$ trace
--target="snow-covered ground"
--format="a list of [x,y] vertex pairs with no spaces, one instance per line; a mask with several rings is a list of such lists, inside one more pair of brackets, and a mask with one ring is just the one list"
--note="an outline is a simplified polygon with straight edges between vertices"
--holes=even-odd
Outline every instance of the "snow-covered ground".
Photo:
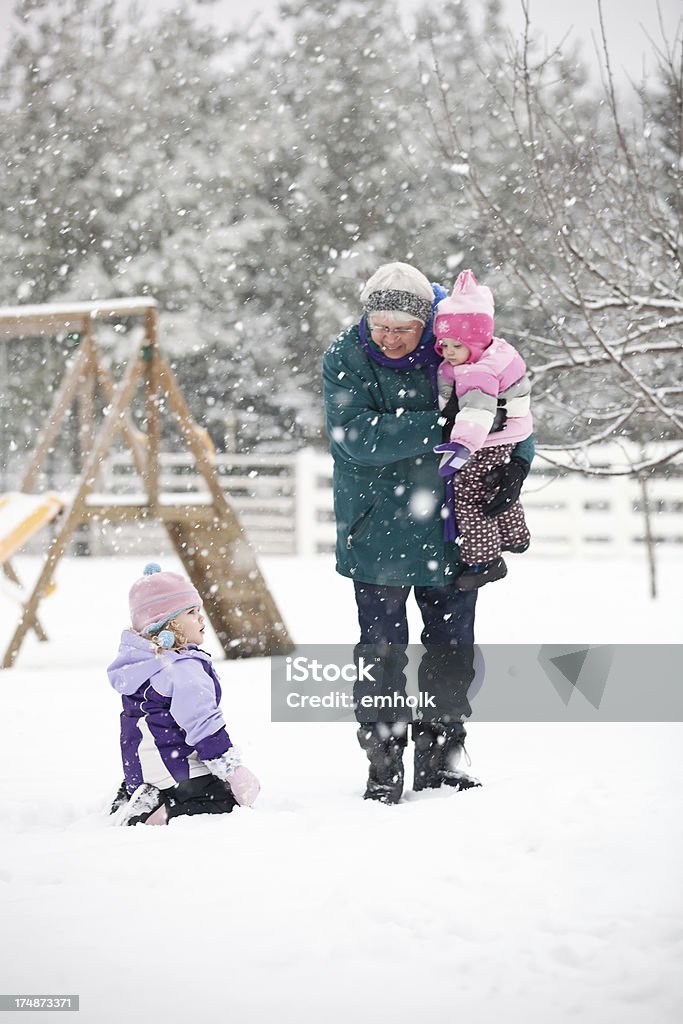
[[[473,769],[486,784],[476,792],[409,794],[396,808],[362,802],[365,765],[349,724],[271,724],[268,661],[219,662],[228,727],[264,786],[256,807],[221,818],[178,819],[168,828],[110,829],[104,810],[120,778],[117,748],[118,704],[103,675],[127,616],[126,592],[142,568],[138,560],[71,559],[61,564],[57,590],[40,611],[52,642],[42,646],[29,637],[14,669],[0,674],[0,922],[0,993],[79,993],[83,1024],[142,1020],[265,1022],[414,1022],[426,1020],[496,1023],[673,1024],[683,1019],[682,772],[683,727],[679,724],[473,724],[469,732]],[[477,638],[480,642],[619,643],[679,641],[683,577],[681,560],[661,565],[661,597],[650,602],[641,563],[547,561],[527,557],[513,560],[508,579],[481,591]],[[335,576],[331,559],[264,559],[263,568],[295,639],[301,643],[352,643],[356,635],[350,583]],[[0,594],[1,640],[10,632],[17,609]],[[18,561],[19,572],[30,576],[36,564]]]

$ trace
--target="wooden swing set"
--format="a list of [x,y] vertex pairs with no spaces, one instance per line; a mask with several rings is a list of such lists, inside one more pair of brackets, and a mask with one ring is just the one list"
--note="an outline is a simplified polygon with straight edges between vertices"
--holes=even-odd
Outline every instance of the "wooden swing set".
[[[28,631],[32,629],[41,641],[48,639],[38,617],[39,604],[52,587],[55,568],[81,524],[117,524],[127,521],[161,521],[181,562],[203,600],[205,610],[227,658],[280,654],[292,646],[286,627],[261,574],[253,552],[214,471],[209,436],[193,420],[178,383],[158,344],[158,303],[145,297],[101,302],[28,306],[0,309],[0,339],[69,335],[76,346],[22,479],[19,495],[0,496],[0,506],[15,497],[19,515],[9,534],[0,540],[0,560],[5,576],[16,586],[22,585],[10,559],[32,534],[54,519],[56,525],[38,579],[23,605],[20,619],[3,657],[2,668],[12,667]],[[55,441],[74,405],[78,406],[80,472],[71,495],[41,495],[32,504],[29,498]],[[207,494],[164,495],[160,489],[160,462],[163,416],[172,414],[183,445],[192,455],[196,469],[206,483]],[[142,487],[138,500],[94,492],[100,466],[119,437],[129,450]],[[97,321],[119,322],[132,318],[142,319],[143,333],[135,339],[121,379],[117,383],[97,347],[96,332]],[[144,409],[140,430],[129,412],[142,385]]]

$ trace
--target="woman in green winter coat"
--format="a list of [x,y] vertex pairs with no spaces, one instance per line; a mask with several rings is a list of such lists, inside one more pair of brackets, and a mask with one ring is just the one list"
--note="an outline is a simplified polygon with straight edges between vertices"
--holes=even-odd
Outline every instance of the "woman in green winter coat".
[[[464,748],[465,730],[461,720],[470,712],[465,693],[473,677],[474,618],[477,592],[459,590],[455,582],[461,569],[457,543],[444,539],[444,484],[438,474],[439,459],[432,449],[443,440],[437,397],[437,370],[440,358],[434,349],[432,323],[434,306],[447,293],[409,264],[394,263],[381,266],[362,290],[363,314],[359,323],[339,335],[323,356],[324,399],[330,448],[334,459],[334,497],[337,528],[336,571],[353,580],[361,634],[355,657],[376,663],[374,692],[405,692],[405,647],[408,642],[406,602],[412,587],[424,622],[421,639],[426,649],[420,668],[420,688],[439,692],[439,714],[412,725],[415,748],[414,790],[447,785],[463,790],[479,783],[456,767]],[[358,738],[371,763],[365,797],[395,804],[403,790],[403,754],[407,739],[406,713],[400,708],[379,713],[360,709]],[[534,453],[533,436],[517,445],[509,463],[493,471],[489,515],[501,512],[517,499]],[[373,696],[360,686],[355,696]]]

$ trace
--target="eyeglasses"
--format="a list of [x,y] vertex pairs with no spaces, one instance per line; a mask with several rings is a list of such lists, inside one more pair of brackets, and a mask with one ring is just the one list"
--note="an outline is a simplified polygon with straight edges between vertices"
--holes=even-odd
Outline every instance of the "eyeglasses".
[[391,334],[399,336],[414,334],[419,328],[412,327],[410,328],[392,328],[382,325],[371,325],[370,326],[371,333],[382,336],[386,336]]

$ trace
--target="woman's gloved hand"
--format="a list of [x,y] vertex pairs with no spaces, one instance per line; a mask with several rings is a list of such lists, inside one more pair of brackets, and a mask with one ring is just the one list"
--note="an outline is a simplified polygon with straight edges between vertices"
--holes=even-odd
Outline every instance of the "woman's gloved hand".
[[530,467],[529,462],[513,455],[510,462],[494,468],[484,475],[482,479],[485,485],[491,488],[494,492],[484,505],[484,514],[489,517],[496,517],[508,509],[519,498],[523,483],[529,472]]

